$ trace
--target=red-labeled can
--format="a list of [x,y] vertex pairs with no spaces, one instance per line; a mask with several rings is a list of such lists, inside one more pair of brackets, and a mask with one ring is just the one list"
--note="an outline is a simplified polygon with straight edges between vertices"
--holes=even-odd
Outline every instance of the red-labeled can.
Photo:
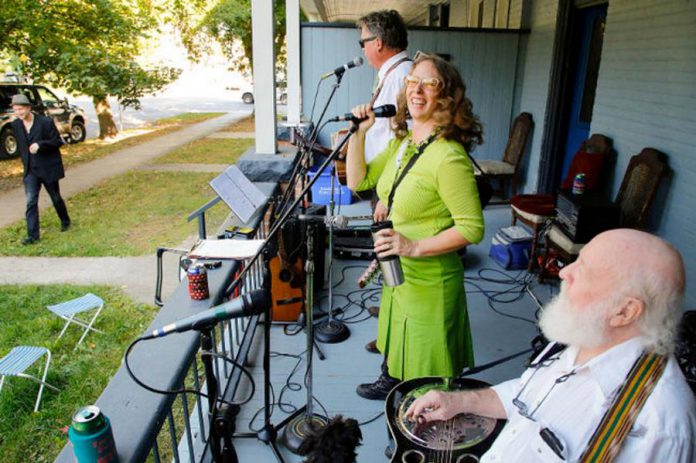
[[208,283],[207,272],[203,264],[195,264],[190,266],[187,271],[188,287],[190,297],[195,300],[203,300],[209,298],[209,287]]

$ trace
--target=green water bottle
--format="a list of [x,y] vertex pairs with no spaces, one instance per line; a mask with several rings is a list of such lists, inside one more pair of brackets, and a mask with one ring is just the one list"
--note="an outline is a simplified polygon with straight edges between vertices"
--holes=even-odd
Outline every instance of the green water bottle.
[[75,456],[78,463],[117,463],[119,462],[112,431],[109,419],[100,410],[96,405],[90,405],[81,408],[73,415],[71,425],[68,432],[69,438],[73,446]]

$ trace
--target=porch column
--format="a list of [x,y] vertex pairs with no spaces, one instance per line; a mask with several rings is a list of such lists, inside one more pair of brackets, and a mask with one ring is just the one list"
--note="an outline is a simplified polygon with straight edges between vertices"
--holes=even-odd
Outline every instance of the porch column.
[[299,125],[301,118],[301,100],[300,77],[300,15],[299,0],[286,0],[286,46],[287,68],[287,119],[288,125],[292,126]]
[[256,154],[275,154],[277,150],[276,136],[277,132],[276,126],[275,87],[275,61],[273,41],[274,37],[274,21],[273,2],[266,0],[252,0],[251,4],[252,14],[252,41],[255,117],[255,132]]

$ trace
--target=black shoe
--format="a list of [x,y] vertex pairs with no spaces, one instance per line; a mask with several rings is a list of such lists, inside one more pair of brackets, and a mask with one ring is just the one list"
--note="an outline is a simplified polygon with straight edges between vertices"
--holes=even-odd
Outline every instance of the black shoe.
[[365,347],[366,351],[370,352],[371,353],[380,353],[376,345],[376,340],[373,340],[366,344]]
[[61,225],[60,231],[63,232],[67,231],[70,228],[71,224],[70,222],[62,224]]
[[394,450],[392,449],[391,445],[388,444],[385,449],[384,453],[387,459],[391,459],[393,455]]
[[30,245],[35,243],[39,241],[39,238],[27,237],[22,240],[22,245]]
[[357,394],[362,397],[369,400],[385,400],[388,394],[400,381],[394,378],[384,376],[381,374],[377,381],[373,383],[365,383],[358,386],[356,390]]

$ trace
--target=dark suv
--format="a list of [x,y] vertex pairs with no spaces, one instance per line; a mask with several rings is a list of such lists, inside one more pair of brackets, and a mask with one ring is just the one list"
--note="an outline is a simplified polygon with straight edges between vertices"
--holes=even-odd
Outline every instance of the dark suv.
[[11,105],[12,96],[19,93],[25,94],[32,103],[34,111],[48,116],[53,119],[60,134],[68,143],[75,143],[82,142],[86,136],[86,117],[83,109],[77,106],[68,103],[67,99],[60,100],[51,90],[41,85],[14,83],[0,83],[0,157],[13,157],[18,156],[17,143],[9,123],[15,119]]

